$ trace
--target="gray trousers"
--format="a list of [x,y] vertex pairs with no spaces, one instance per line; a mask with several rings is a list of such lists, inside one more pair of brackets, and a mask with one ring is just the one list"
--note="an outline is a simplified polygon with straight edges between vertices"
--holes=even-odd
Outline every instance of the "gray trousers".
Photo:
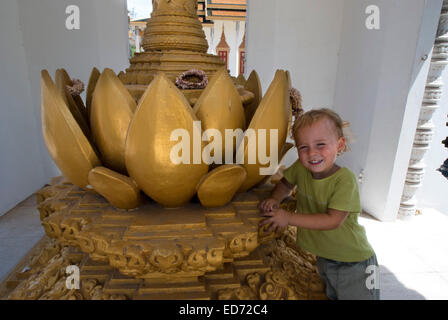
[[318,271],[326,285],[326,293],[329,299],[334,300],[380,300],[380,273],[375,253],[373,256],[366,260],[358,262],[340,262],[319,257],[317,257],[317,263]]

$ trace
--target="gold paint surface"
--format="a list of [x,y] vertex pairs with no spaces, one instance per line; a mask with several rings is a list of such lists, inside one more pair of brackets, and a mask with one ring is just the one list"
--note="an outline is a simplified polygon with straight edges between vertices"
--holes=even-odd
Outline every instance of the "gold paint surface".
[[[193,108],[196,115],[201,122],[203,131],[210,129],[217,129],[221,134],[225,138],[225,129],[232,129],[230,130],[240,129],[244,130],[246,124],[244,111],[239,93],[235,87],[232,80],[225,69],[220,69],[212,78]],[[222,154],[224,159],[225,153],[225,143],[222,143]]]
[[238,85],[244,86],[246,82],[246,80],[243,74],[239,74],[237,78],[235,79],[235,83]]
[[99,70],[95,67],[92,70],[89,80],[86,93],[86,105],[87,117],[90,123],[91,108],[93,93],[95,89],[98,80],[101,74]]
[[[167,207],[176,207],[184,205],[193,197],[196,191],[195,187],[203,175],[207,174],[208,166],[200,160],[200,164],[193,164],[193,135],[203,135],[193,126],[193,122],[198,120],[185,97],[164,74],[159,74],[151,83],[142,97],[130,125],[126,142],[126,149],[125,154],[126,164],[129,174],[146,194],[160,204]],[[189,164],[182,163],[178,164],[173,163],[170,157],[171,149],[179,143],[179,141],[170,141],[171,133],[177,129],[184,129],[189,134],[190,160]]]
[[183,89],[181,90],[180,90],[185,97],[189,102],[192,107],[194,107],[202,93],[203,93],[204,89]]
[[255,97],[254,93],[251,92],[247,90],[242,86],[241,85],[237,85],[236,87],[240,96],[242,103],[245,106],[252,103]]
[[163,72],[174,83],[177,77],[184,72],[193,68],[203,70],[210,79],[216,71],[224,66],[224,61],[218,56],[199,52],[180,50],[160,50],[155,51],[146,51],[141,53],[137,53],[130,61],[130,67],[126,69],[126,73],[119,78],[127,85],[137,84],[147,86],[152,80],[158,72]]
[[168,50],[172,49],[177,50],[182,50],[197,51],[205,53],[208,48],[208,44],[205,38],[205,34],[203,30],[202,25],[197,16],[197,4],[196,0],[156,0],[153,5],[153,10],[151,17],[148,21],[143,41],[143,46],[145,51],[156,50]]
[[285,73],[286,73],[286,77],[288,82],[288,87],[290,90],[292,83],[292,82],[289,70],[286,70]]
[[85,135],[89,140],[91,137],[87,116],[87,112],[81,99],[74,99],[65,87],[73,85],[72,81],[65,69],[61,68],[56,70],[55,75],[55,83],[63,99],[69,108],[70,111]]
[[256,111],[262,98],[262,90],[260,80],[258,75],[256,71],[254,70],[250,73],[249,77],[244,86],[245,89],[253,93],[254,97],[250,104],[246,105],[245,106],[245,114],[247,125],[249,125],[252,119],[252,118]]
[[295,147],[295,145],[289,142],[285,142],[285,143],[279,153],[279,164],[281,164],[284,159],[286,155],[289,151],[290,150]]
[[223,165],[211,171],[205,176],[202,179],[199,183],[197,188],[198,197],[201,203],[205,207],[216,207],[223,206],[230,202],[238,189],[244,181],[247,174],[244,168],[240,165],[226,164],[228,165]]
[[53,160],[66,178],[74,184],[82,188],[88,186],[88,173],[92,168],[102,165],[91,144],[82,131],[52,80],[47,71],[43,70],[41,73],[41,101],[42,127],[44,140],[48,150]]
[[90,118],[91,128],[94,140],[101,153],[103,163],[108,167],[120,173],[126,174],[125,156],[124,158],[126,137],[130,122],[136,107],[135,101],[115,74],[111,69],[105,69],[99,78],[93,95]]
[[[250,192],[237,194],[230,205],[221,208],[205,209],[197,205],[189,205],[188,208],[168,210],[147,202],[142,208],[126,213],[112,207],[99,195],[79,189],[66,181],[62,176],[52,180],[51,184],[36,193],[42,223],[49,237],[44,237],[13,269],[0,284],[0,299],[27,300],[52,300],[183,299],[258,299],[326,299],[323,283],[317,272],[316,257],[296,246],[296,228],[290,227],[282,232],[263,237],[263,230],[256,231],[260,219],[257,204],[273,189],[264,187]],[[68,289],[65,284],[69,274],[62,272],[69,265],[79,266],[81,284],[80,289]],[[291,197],[288,202],[282,204],[281,208],[295,207],[295,202]],[[220,240],[214,240],[218,234]]]
[[[224,263],[223,267],[215,271],[208,272],[202,277],[176,277],[172,275],[164,275],[149,281],[122,274],[106,262],[93,261],[87,254],[74,247],[59,244],[56,240],[43,237],[39,242],[6,277],[0,285],[0,300],[179,300],[215,300],[222,299],[245,300],[308,299],[306,300],[326,299],[323,283],[316,269],[316,257],[300,249],[296,252],[292,251],[289,237],[286,232],[281,238],[272,240],[258,248],[248,256]],[[69,275],[61,271],[70,265],[77,265],[80,271],[80,289],[68,289],[66,283]]]
[[140,202],[140,191],[134,180],[109,169],[104,167],[96,167],[89,172],[88,179],[89,183],[94,189],[97,192],[107,199],[115,207],[122,209],[132,209],[138,207]]
[[[288,122],[287,134],[291,134],[291,130],[293,119],[292,111],[291,100],[290,103],[290,112]],[[289,70],[285,70],[287,71],[285,72],[288,83],[288,92],[292,87],[292,83],[291,76]]]
[[[264,241],[254,250],[244,256],[225,261],[217,270],[207,271],[200,277],[189,274],[174,273],[169,269],[171,265],[188,266],[198,269],[202,268],[204,259],[222,259],[218,255],[212,256],[204,255],[202,249],[182,260],[179,259],[194,246],[179,246],[180,250],[172,250],[173,256],[170,255],[169,247],[160,247],[147,258],[143,254],[141,259],[136,249],[131,247],[121,250],[122,259],[109,261],[93,260],[89,254],[79,247],[66,244],[69,232],[63,232],[64,236],[58,239],[51,239],[46,236],[17,264],[0,285],[0,299],[17,300],[120,300],[161,299],[165,300],[180,299],[236,299],[240,300],[309,299],[326,299],[325,288],[316,268],[316,258],[296,245],[296,228],[291,227],[272,238]],[[153,277],[146,278],[122,273],[120,269],[111,266],[110,262],[127,264],[135,270],[148,268],[146,259],[170,272],[162,273],[152,272]],[[65,284],[69,274],[60,271],[70,265],[77,265],[80,271],[80,289],[68,289]],[[81,197],[85,213],[73,212],[78,220],[88,219],[89,215],[95,219],[97,212],[86,212],[93,207],[93,202],[86,203]],[[212,222],[225,221],[231,211],[220,209],[209,210]],[[236,201],[235,205],[241,216],[249,215],[250,208],[246,202]],[[76,238],[81,239],[79,228],[74,223],[60,223],[74,232]],[[104,220],[104,233],[111,234],[113,220]],[[58,195],[53,194],[53,203],[63,201]],[[74,189],[63,196],[73,198]],[[107,218],[108,207],[103,207],[103,215]],[[39,210],[44,203],[48,203],[49,198],[41,200]],[[88,230],[90,222],[80,227]],[[115,221],[124,220],[125,215]],[[57,193],[65,193],[62,188]],[[139,242],[135,241],[134,245],[140,246]],[[58,215],[57,211],[49,215]],[[95,243],[90,239],[95,250]]]
[[83,252],[88,253],[92,260],[105,262],[118,269],[122,274],[135,277],[152,279],[172,277],[196,277],[217,269],[223,264],[248,255],[257,248],[260,236],[257,231],[260,218],[256,208],[259,198],[254,194],[236,194],[233,204],[218,208],[205,208],[197,203],[190,203],[183,208],[166,209],[144,197],[140,206],[134,210],[125,212],[114,207],[105,199],[96,193],[84,191],[61,179],[53,181],[53,185],[44,188],[40,191],[38,208],[40,212],[42,224],[48,236],[57,239],[61,244],[79,247]]
[[[279,151],[279,155],[278,159],[279,159],[278,163],[278,167],[275,174],[271,175],[272,176],[267,176],[258,183],[257,186],[261,186],[264,184],[270,183],[275,184],[283,177],[283,172],[285,168],[283,165],[281,165],[286,156],[286,155],[295,145],[289,142],[286,142],[283,146],[281,150]],[[277,178],[280,173],[280,171],[282,176],[278,180]]]
[[[289,102],[288,81],[284,70],[277,70],[275,76],[254,115],[248,129],[254,129],[257,137],[257,147],[258,145],[258,129],[266,129],[266,150],[267,154],[271,154],[270,149],[270,129],[278,129],[278,138],[277,142],[278,150],[282,149],[287,137],[287,132],[291,111]],[[247,190],[265,178],[265,176],[260,175],[259,170],[262,167],[268,167],[269,165],[261,165],[258,161],[258,155],[256,164],[248,164],[248,145],[246,139],[240,144],[239,148],[244,148],[245,161],[244,166],[247,172],[247,176],[246,180],[238,191],[245,191]]]

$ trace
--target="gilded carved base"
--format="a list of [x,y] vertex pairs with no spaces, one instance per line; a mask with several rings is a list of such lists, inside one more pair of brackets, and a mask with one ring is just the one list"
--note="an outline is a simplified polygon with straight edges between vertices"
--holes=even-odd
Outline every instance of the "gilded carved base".
[[263,244],[257,249],[261,252],[263,264],[269,269],[266,273],[258,272],[250,272],[242,279],[241,286],[237,288],[220,290],[218,293],[218,299],[223,300],[231,299],[232,300],[323,300],[327,299],[324,284],[317,271],[316,261],[315,256],[306,252],[297,246],[295,242],[296,236],[296,228],[290,227],[277,238],[270,240]]
[[[42,223],[51,240],[47,235],[32,249],[0,286],[0,299],[88,299],[214,299],[251,299],[262,300],[285,299],[326,299],[323,283],[317,272],[315,257],[295,245],[295,227],[278,234],[268,233],[263,229],[258,229],[259,214],[256,208],[258,201],[269,193],[270,187],[262,186],[236,196],[230,206],[212,210],[202,209],[184,213],[182,218],[169,215],[169,211],[160,216],[153,207],[150,215],[139,209],[131,211],[114,209],[98,195],[78,188],[60,178],[55,178],[49,187],[42,188],[37,194]],[[70,265],[77,265],[80,271],[80,289],[68,290],[65,284],[67,279],[66,267]],[[294,206],[294,201],[283,205],[283,207]]]
[[168,275],[172,277],[196,277],[217,269],[225,263],[247,256],[256,249],[260,241],[273,235],[264,234],[263,229],[258,230],[258,223],[261,218],[258,213],[257,205],[263,194],[263,190],[237,194],[229,205],[223,207],[207,209],[202,207],[199,203],[191,203],[184,207],[176,209],[165,209],[146,197],[139,208],[132,210],[116,209],[102,197],[93,191],[83,190],[67,182],[62,178],[55,178],[50,186],[44,188],[38,192],[38,203],[42,224],[47,235],[58,240],[61,244],[79,247],[82,252],[88,253],[92,260],[107,263],[125,275],[141,278],[156,278]]
[[[77,188],[60,177],[52,180],[51,185],[40,190],[37,195],[42,223],[47,234],[26,256],[0,286],[0,299],[75,299],[189,299],[257,299],[261,300],[284,299],[326,299],[323,283],[317,272],[315,257],[295,245],[295,228],[290,228],[279,234],[267,233],[265,229],[258,229],[259,214],[257,207],[259,199],[266,197],[272,187],[266,186],[255,188],[250,192],[238,194],[229,206],[215,209],[204,209],[198,203],[182,209],[163,209],[150,202],[136,210],[120,210],[114,208],[98,194]],[[80,271],[80,289],[66,289],[66,267],[70,265],[77,265]],[[292,209],[294,202],[287,202],[281,206]]]
[[[73,247],[62,245],[55,240],[45,236],[41,241],[39,249],[29,253],[24,262],[18,265],[0,286],[0,300],[145,300],[173,300],[177,299],[194,300],[242,299],[249,300],[306,299],[326,299],[322,282],[317,274],[314,257],[300,250],[296,252],[291,245],[291,232],[286,232],[280,238],[269,240],[246,257],[227,262],[217,270],[198,277],[175,278],[165,277],[154,279],[141,279],[123,275],[107,263],[93,261],[88,255]],[[67,279],[66,270],[68,265],[77,265],[80,270],[80,289],[67,289],[66,283]]]

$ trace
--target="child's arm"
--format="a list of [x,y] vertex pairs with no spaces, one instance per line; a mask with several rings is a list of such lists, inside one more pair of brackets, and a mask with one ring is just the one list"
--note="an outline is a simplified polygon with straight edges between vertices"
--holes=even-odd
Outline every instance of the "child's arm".
[[276,231],[289,225],[296,226],[303,228],[315,230],[330,230],[337,229],[345,220],[348,215],[348,212],[341,211],[329,208],[327,213],[307,214],[293,214],[283,209],[279,209],[268,212],[264,212],[263,216],[268,218],[260,222],[260,226],[267,224],[272,223],[268,231]]
[[295,185],[290,184],[285,178],[282,178],[276,185],[271,193],[271,196],[260,203],[258,207],[262,212],[268,212],[278,208],[280,204],[291,192]]

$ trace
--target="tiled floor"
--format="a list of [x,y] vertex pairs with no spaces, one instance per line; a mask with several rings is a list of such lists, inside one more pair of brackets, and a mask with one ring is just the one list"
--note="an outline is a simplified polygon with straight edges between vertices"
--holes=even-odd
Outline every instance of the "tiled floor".
[[41,225],[38,211],[36,207],[36,200],[35,196],[31,196],[4,215],[0,217],[0,282],[19,261],[44,235],[44,231]]
[[421,214],[405,221],[399,220],[395,222],[380,222],[368,216],[360,217],[359,222],[365,226],[370,243],[375,249],[380,266],[381,280],[381,299],[410,299],[414,300],[427,299],[448,299],[448,216],[432,209],[424,209]]
[[[376,252],[380,266],[381,280],[381,299],[411,299],[415,300],[428,299],[448,299],[448,216],[431,209],[426,209],[420,214],[407,221],[385,222],[380,222],[366,215],[360,217],[360,223],[365,226],[369,240]],[[36,207],[35,197],[31,196],[8,213],[0,217],[0,282],[8,273],[44,234]]]

